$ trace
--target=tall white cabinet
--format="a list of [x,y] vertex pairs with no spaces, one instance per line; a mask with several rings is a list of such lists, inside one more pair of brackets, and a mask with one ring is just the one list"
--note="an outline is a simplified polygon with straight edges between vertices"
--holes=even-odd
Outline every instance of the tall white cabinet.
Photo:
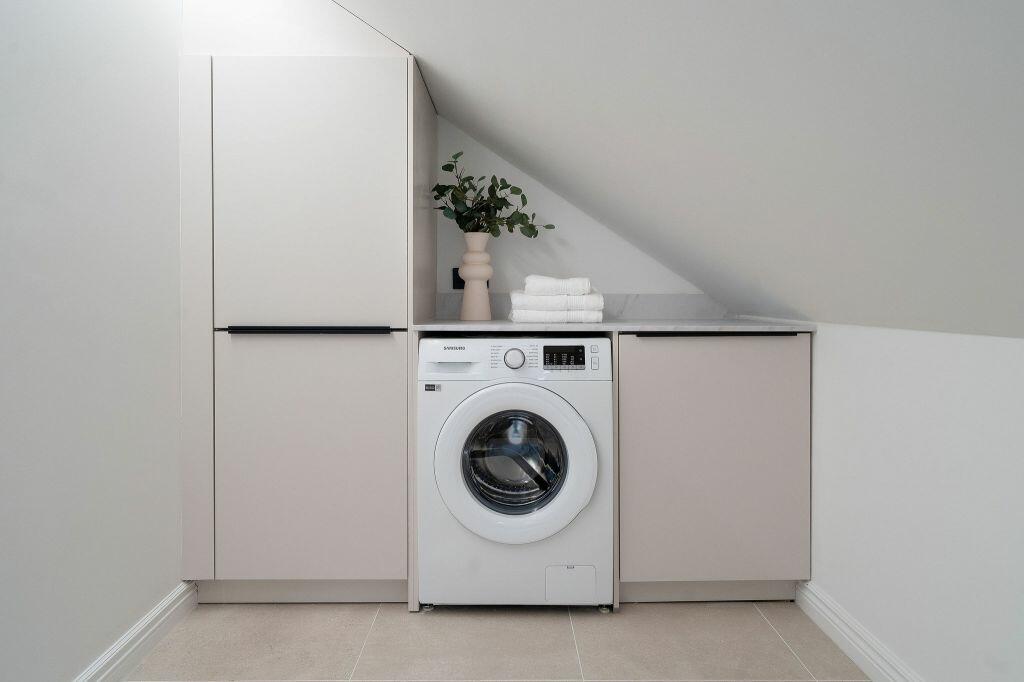
[[404,581],[407,577],[407,455],[409,360],[408,324],[429,301],[416,288],[435,290],[416,257],[416,241],[433,242],[432,221],[420,210],[433,165],[415,156],[433,153],[433,144],[413,137],[433,137],[436,119],[418,72],[410,57],[185,57],[182,66],[182,404],[211,406],[209,418],[202,409],[184,408],[184,508],[183,578],[211,581]]
[[377,325],[405,328],[407,320],[407,61],[399,58],[256,57],[215,57],[212,64],[214,223],[214,312],[216,326],[243,325]]

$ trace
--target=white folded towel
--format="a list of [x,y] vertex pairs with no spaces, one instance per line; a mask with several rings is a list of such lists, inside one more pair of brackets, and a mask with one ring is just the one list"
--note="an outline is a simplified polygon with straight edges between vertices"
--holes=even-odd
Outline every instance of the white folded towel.
[[591,293],[591,284],[589,278],[582,277],[561,279],[538,275],[527,275],[525,279],[525,293],[532,295],[584,295]]
[[602,321],[603,315],[602,311],[579,310],[530,310],[512,309],[509,319],[513,322],[526,323],[596,323]]
[[534,295],[528,294],[521,290],[511,291],[511,308],[519,310],[548,310],[553,311],[576,310],[589,310],[598,311],[603,310],[603,296],[597,292],[581,295]]

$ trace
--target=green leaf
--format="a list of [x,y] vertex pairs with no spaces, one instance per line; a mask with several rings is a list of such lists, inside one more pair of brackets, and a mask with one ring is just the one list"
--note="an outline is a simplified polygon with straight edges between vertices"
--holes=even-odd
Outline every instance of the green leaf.
[[[537,238],[541,226],[535,225],[536,213],[527,214],[524,209],[528,204],[527,196],[520,187],[510,184],[506,178],[500,178],[495,174],[488,176],[459,176],[463,171],[456,162],[464,153],[460,151],[452,155],[452,159],[441,166],[442,170],[456,173],[457,184],[436,184],[432,189],[437,210],[441,210],[444,216],[455,221],[463,232],[479,232],[498,236],[505,230],[512,234],[517,231],[527,238]],[[543,229],[555,229],[554,224],[546,224]],[[513,198],[517,196],[519,200],[514,205]]]
[[456,152],[458,153],[453,154],[451,158],[454,160],[458,160],[463,154],[463,151]]

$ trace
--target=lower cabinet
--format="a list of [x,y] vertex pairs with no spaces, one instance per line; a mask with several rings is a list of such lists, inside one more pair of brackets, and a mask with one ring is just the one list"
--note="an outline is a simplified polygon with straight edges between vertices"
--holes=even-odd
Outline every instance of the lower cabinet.
[[809,579],[810,529],[810,334],[771,336],[649,337],[622,334],[619,343],[620,576],[623,582],[701,581],[777,581]]
[[407,572],[407,332],[379,335],[247,335],[216,332],[215,339],[215,575],[217,579],[405,580]]

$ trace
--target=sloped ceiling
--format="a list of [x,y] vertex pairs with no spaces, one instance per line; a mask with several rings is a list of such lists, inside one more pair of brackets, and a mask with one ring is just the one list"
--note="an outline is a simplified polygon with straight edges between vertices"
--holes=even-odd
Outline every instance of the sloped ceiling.
[[611,2],[576,0],[336,0],[417,56],[438,110],[473,136],[693,282],[736,313],[956,332],[1024,336],[1024,123],[1024,2],[879,1],[740,2],[721,0]]

